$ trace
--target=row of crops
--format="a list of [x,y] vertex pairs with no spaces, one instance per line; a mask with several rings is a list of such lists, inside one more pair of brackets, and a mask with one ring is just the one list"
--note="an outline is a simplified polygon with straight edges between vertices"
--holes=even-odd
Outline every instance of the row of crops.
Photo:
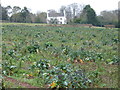
[[[117,45],[119,41],[118,38],[118,30],[116,29],[93,28],[70,27],[58,27],[42,26],[18,25],[14,25],[10,24],[12,25],[3,25],[2,30],[2,41],[3,39],[2,48],[2,56],[3,64],[2,62],[3,70],[3,75],[9,76],[16,79],[27,82],[35,86],[41,87],[54,88],[79,88],[102,87],[107,86],[106,84],[102,82],[100,78],[101,72],[105,72],[104,68],[100,66],[105,65],[111,65],[113,66],[118,64],[117,51],[118,47]],[[88,65],[92,63],[96,64],[94,65],[98,68],[94,69],[94,67],[87,67],[89,68],[93,68],[94,70],[90,71],[86,71],[83,67]],[[111,87],[115,87],[117,85],[115,85]]]

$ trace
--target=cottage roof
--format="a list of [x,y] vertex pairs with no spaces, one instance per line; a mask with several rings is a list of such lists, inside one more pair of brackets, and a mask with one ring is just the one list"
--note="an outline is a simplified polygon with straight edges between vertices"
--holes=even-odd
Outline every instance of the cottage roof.
[[51,17],[60,17],[65,15],[62,13],[48,13],[48,16]]

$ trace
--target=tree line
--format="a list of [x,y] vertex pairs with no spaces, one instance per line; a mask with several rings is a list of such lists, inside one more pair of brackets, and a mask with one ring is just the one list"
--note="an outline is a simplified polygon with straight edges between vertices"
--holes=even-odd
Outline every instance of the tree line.
[[2,12],[2,18],[0,18],[2,20],[11,22],[26,23],[46,23],[46,16],[47,18],[46,13],[47,12],[42,12],[35,14],[31,13],[29,9],[26,7],[23,8],[23,9],[18,6],[11,7],[11,6],[4,7],[0,6],[0,7],[2,11],[1,14]]
[[[100,15],[96,15],[96,13],[94,9],[89,5],[81,5],[77,3],[75,3],[65,6],[61,6],[59,10],[60,13],[64,13],[64,9],[66,13],[67,23],[70,24],[92,24],[96,26],[101,26],[109,24],[114,25],[117,27],[118,27],[118,10],[104,11],[101,12]],[[31,12],[30,11],[27,7],[21,8],[18,6],[11,7],[11,6],[4,7],[0,5],[0,10],[2,10],[2,12],[0,12],[2,15],[2,17],[0,17],[0,20],[3,20],[11,22],[28,23],[46,23],[47,13],[45,12],[38,12],[35,14],[34,14]],[[58,11],[52,10],[48,10],[52,13],[54,13]]]

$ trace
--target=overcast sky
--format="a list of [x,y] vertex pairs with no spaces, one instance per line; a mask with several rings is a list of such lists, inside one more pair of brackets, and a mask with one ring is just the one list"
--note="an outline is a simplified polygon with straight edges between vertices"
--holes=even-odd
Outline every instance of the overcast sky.
[[30,9],[31,9],[31,12],[35,13],[39,11],[45,11],[45,12],[50,9],[54,9],[57,10],[63,5],[68,5],[72,3],[76,3],[83,4],[85,5],[90,4],[91,6],[96,12],[98,14],[101,12],[99,11],[108,10],[113,10],[118,9],[118,3],[120,0],[1,0],[1,2],[2,6],[6,6],[5,7],[9,5],[12,6],[18,6],[22,8],[25,6]]

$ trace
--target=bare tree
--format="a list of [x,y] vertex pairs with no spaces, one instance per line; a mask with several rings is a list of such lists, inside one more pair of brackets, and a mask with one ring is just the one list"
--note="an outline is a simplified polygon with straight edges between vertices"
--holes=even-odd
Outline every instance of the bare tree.
[[71,8],[72,12],[72,18],[75,18],[76,16],[80,16],[80,15],[82,11],[85,6],[86,5],[82,5],[77,3],[73,3],[68,6]]
[[61,6],[60,11],[62,14],[65,9],[67,21],[68,23],[72,21],[75,17],[76,18],[80,17],[80,15],[82,11],[85,6],[86,5],[82,5],[77,3],[72,3],[72,4],[65,6]]
[[60,13],[62,13],[63,14],[66,9],[66,6],[61,6],[60,9]]
[[118,10],[115,10],[111,11],[102,11],[98,17],[100,21],[104,24],[113,24],[118,22]]
[[66,9],[66,14],[67,22],[69,23],[71,21],[72,17],[72,12],[71,7],[67,6]]
[[69,5],[71,7],[73,15],[73,19],[75,17],[77,12],[78,6],[78,4],[77,3],[74,3]]

